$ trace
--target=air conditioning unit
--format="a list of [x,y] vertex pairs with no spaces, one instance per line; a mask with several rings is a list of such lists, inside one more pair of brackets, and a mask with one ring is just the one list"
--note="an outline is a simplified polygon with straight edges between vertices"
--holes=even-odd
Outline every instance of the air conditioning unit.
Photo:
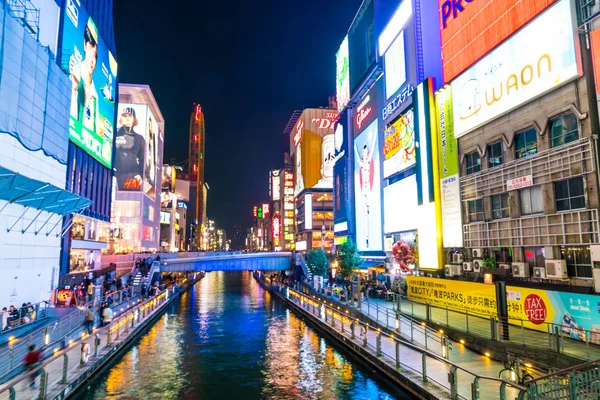
[[463,262],[462,265],[463,271],[472,271],[472,263],[470,262]]
[[482,268],[483,262],[483,260],[481,259],[473,259],[472,264],[473,272],[475,272],[480,273]]
[[546,277],[553,279],[568,279],[568,275],[567,271],[566,260],[549,260],[545,260]]
[[506,269],[506,270],[510,270],[511,268],[510,264],[502,263],[500,263],[499,266],[499,268]]
[[534,267],[533,270],[533,277],[539,279],[545,279],[546,277],[546,271],[544,267]]
[[472,250],[472,258],[483,258],[483,249],[475,248],[473,249]]
[[445,268],[445,276],[447,277],[460,276],[462,272],[461,270],[461,266],[459,265],[446,265]]
[[453,253],[452,256],[452,263],[455,264],[462,264],[462,254],[458,253]]
[[512,268],[512,273],[513,277],[527,278],[531,276],[530,275],[529,264],[525,262],[513,262],[511,266]]

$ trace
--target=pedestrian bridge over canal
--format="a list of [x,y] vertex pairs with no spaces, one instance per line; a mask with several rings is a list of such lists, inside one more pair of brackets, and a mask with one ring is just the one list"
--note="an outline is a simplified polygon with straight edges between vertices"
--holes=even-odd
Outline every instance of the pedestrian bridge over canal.
[[154,262],[153,269],[157,269],[159,263],[160,272],[206,271],[206,272],[217,271],[249,271],[260,270],[265,271],[269,270],[278,271],[288,270],[293,268],[292,261],[292,253],[288,252],[239,253],[223,252],[225,253],[208,253],[194,257],[163,259]]

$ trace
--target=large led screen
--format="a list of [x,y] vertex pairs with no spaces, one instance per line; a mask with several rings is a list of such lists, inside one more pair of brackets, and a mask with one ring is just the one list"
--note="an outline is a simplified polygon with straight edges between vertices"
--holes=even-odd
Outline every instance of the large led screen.
[[144,174],[145,158],[150,146],[146,141],[147,129],[150,116],[147,105],[143,104],[134,104],[120,103],[118,109],[118,127],[116,136],[115,175],[117,181],[118,189],[126,191],[141,191],[142,187],[149,183]]
[[399,118],[384,131],[384,150],[383,173],[383,177],[387,178],[416,164],[416,144],[414,128],[414,111],[410,108],[406,113]]
[[79,0],[66,0],[62,37],[62,60],[63,66],[68,67],[72,84],[69,138],[76,144],[108,168],[112,168],[112,152],[114,129],[114,113],[117,83],[117,64],[115,59],[100,36],[97,27]]
[[575,78],[579,72],[576,52],[573,21],[569,0],[561,0],[538,17],[513,36],[482,59],[452,82],[455,137],[459,137],[479,126]]
[[382,251],[383,245],[381,217],[380,166],[378,139],[378,123],[375,119],[354,141],[354,166],[356,230],[357,246],[359,251]]
[[384,190],[384,233],[393,233],[417,229],[419,225],[419,215],[417,186],[416,173],[410,176],[385,187]]

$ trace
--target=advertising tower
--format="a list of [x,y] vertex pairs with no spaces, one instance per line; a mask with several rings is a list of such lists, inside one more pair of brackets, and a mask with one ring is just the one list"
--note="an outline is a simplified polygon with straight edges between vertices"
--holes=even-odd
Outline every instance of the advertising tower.
[[[202,234],[205,220],[206,210],[206,199],[204,185],[204,171],[205,149],[205,127],[204,116],[201,105],[196,104],[190,118],[190,135],[189,158],[189,173],[196,176],[197,187],[196,202],[196,210],[195,215]],[[196,235],[197,246],[202,247],[201,239],[202,235]]]

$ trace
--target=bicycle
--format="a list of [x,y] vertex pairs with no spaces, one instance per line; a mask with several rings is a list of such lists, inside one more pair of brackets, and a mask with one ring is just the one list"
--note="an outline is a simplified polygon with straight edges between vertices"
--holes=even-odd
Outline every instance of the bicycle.
[[500,371],[498,375],[500,379],[517,384],[523,386],[535,379],[534,377],[525,370],[525,371],[521,369],[522,360],[509,354],[507,360],[504,364],[505,368]]

